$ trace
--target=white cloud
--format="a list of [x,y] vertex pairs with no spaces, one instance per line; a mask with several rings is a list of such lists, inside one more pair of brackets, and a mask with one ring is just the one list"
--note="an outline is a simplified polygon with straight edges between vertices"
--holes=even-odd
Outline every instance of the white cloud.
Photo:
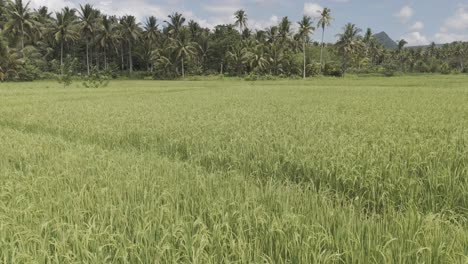
[[415,22],[410,28],[410,30],[414,31],[418,31],[424,29],[424,25],[425,26],[423,22],[419,21]]
[[414,13],[413,9],[409,6],[405,6],[401,8],[399,12],[395,14],[396,18],[397,16],[401,22],[406,23],[414,14]]
[[402,40],[403,39],[407,41],[409,46],[426,45],[430,43],[430,42],[427,37],[422,34],[422,33],[415,31],[402,36]]
[[459,6],[455,13],[450,17],[446,19],[443,25],[440,29],[439,32],[434,35],[435,42],[440,43],[451,43],[455,41],[468,41],[468,6]]
[[304,6],[304,14],[315,18],[319,17],[321,12],[322,12],[323,8],[322,6],[316,3],[305,3]]
[[468,7],[464,6],[460,6],[462,7],[459,7],[454,15],[446,20],[445,23],[445,27],[450,29],[459,30],[468,30]]
[[468,34],[464,34],[448,33],[440,32],[436,34],[435,35],[435,42],[438,43],[444,44],[447,43],[451,43],[457,41],[468,41]]

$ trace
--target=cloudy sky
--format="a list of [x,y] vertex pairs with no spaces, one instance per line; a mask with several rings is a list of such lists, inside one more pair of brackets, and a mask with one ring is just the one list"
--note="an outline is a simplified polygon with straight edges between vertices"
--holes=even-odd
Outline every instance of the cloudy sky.
[[[261,29],[276,23],[282,16],[288,16],[291,20],[296,21],[304,14],[317,17],[317,11],[325,7],[330,7],[335,20],[327,33],[327,41],[334,41],[336,35],[347,22],[352,22],[362,29],[369,27],[375,32],[385,31],[395,40],[404,38],[412,45],[428,44],[433,41],[437,43],[444,43],[459,40],[468,41],[468,2],[464,0],[313,0],[309,1],[285,0],[146,0],[31,0],[33,7],[44,5],[56,10],[66,6],[77,7],[81,4],[89,2],[106,13],[119,15],[132,14],[138,17],[139,21],[144,21],[147,16],[155,15],[162,24],[168,14],[177,11],[182,12],[187,18],[196,20],[203,26],[210,27],[223,23],[230,23],[234,21],[232,14],[237,10],[242,8],[247,11],[249,19],[248,26],[254,29]],[[314,38],[319,39],[319,31]]]

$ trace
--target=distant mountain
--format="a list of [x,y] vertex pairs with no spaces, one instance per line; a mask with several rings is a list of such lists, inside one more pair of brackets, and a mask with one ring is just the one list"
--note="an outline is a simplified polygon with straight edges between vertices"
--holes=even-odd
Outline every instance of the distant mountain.
[[386,32],[381,32],[379,33],[374,35],[374,37],[377,41],[379,43],[384,47],[388,49],[397,49],[398,47],[397,43],[388,36]]

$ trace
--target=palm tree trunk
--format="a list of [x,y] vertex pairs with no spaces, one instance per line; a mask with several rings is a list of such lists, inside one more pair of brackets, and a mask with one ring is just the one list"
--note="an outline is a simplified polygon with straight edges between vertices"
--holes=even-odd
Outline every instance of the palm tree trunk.
[[304,64],[303,67],[304,65],[303,72],[303,79],[306,79],[306,43],[304,39],[303,46],[303,60]]
[[107,60],[106,48],[105,47],[103,51],[104,53],[104,69],[107,70],[108,69]]
[[133,72],[133,68],[132,53],[132,48],[131,41],[129,41],[129,70],[131,74]]
[[86,57],[87,67],[87,71],[88,75],[90,75],[90,71],[89,56],[89,42],[87,39],[86,44]]
[[63,75],[63,56],[64,46],[64,42],[62,38],[61,45],[61,52],[60,59],[61,71],[61,75]]
[[24,47],[25,49],[24,38],[25,34],[24,33],[24,26],[22,21],[21,24],[21,38],[22,54],[24,59]]
[[184,58],[182,58],[182,66],[181,64],[182,68],[182,77],[185,78],[185,73],[184,62]]
[[124,50],[122,42],[120,46],[121,48],[121,69],[123,72],[124,68]]
[[324,41],[324,35],[325,29],[326,28],[322,27],[322,36],[321,51],[320,59],[321,69],[323,69],[323,57]]

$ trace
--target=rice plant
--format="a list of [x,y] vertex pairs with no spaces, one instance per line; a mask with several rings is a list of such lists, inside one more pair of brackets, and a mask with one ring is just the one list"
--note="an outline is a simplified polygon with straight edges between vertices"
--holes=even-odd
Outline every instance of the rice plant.
[[0,84],[0,262],[5,263],[468,263],[468,103],[467,77],[459,75],[386,78],[315,79],[308,81],[249,82],[228,80],[187,82],[117,81],[101,89],[65,88],[53,82],[18,83]]

